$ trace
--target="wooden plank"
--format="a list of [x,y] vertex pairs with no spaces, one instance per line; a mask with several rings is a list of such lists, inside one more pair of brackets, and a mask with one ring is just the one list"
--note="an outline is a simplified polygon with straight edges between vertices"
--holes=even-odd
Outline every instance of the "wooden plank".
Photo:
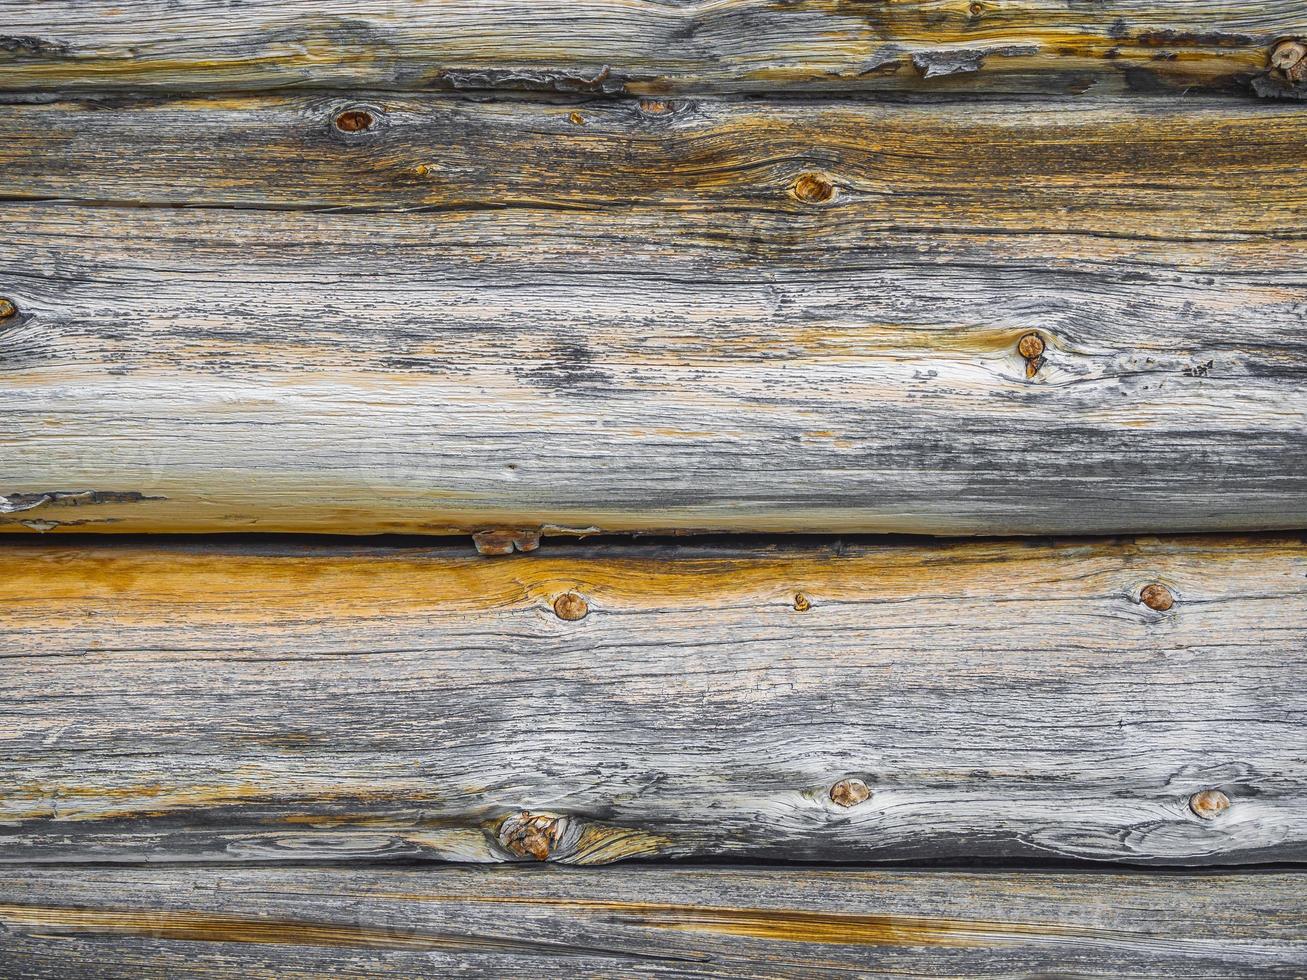
[[959,872],[730,868],[629,868],[622,871],[450,867],[434,869],[317,868],[197,869],[25,868],[0,871],[0,970],[12,979],[92,974],[98,977],[363,976],[549,976],[806,977],[882,976],[1273,977],[1300,976],[1307,964],[1302,873],[1176,874]]
[[[331,97],[113,101],[90,99],[13,107],[0,117],[0,172],[9,197],[267,208],[432,209],[399,215],[100,211],[11,204],[0,254],[0,289],[19,310],[1,325],[3,435],[19,448],[5,476],[0,525],[11,529],[465,531],[493,525],[626,531],[691,529],[1028,533],[1259,529],[1307,524],[1307,477],[1299,463],[1307,421],[1301,315],[1307,266],[1298,247],[1307,199],[1296,109],[1223,102],[861,106],[696,100],[658,115],[632,102],[586,107],[423,98],[369,99],[373,130],[334,133],[331,121],[360,102]],[[1046,349],[1035,364],[1020,355],[1019,340],[1036,332]],[[833,201],[812,201],[813,176],[830,181]]]
[[6,106],[0,114],[0,191],[8,198],[158,205],[378,209],[562,208],[593,213],[633,206],[726,209],[723,223],[751,223],[755,211],[824,216],[826,225],[851,221],[870,229],[958,229],[1111,234],[1137,238],[1205,239],[1260,233],[1297,241],[1307,216],[1307,180],[1302,167],[1302,108],[1296,104],[1197,98],[877,102],[680,100],[622,100],[589,104],[358,93],[322,95],[180,98],[97,96]]
[[911,0],[887,4],[844,0],[779,3],[760,0],[629,2],[622,0],[461,0],[399,5],[383,0],[246,0],[236,17],[226,6],[169,0],[9,0],[0,51],[0,86],[12,89],[87,87],[102,88],[258,89],[311,86],[429,88],[528,88],[608,94],[683,91],[950,89],[1080,92],[1246,86],[1252,76],[1267,71],[1270,48],[1279,39],[1307,34],[1307,18],[1300,3],[1284,0],[1216,4],[1208,0],[1143,0],[1106,4],[1035,0],[1014,3]]
[[510,559],[482,559],[461,550],[151,542],[95,547],[16,538],[0,554],[0,859],[13,861],[429,859],[601,863],[632,857],[705,855],[835,861],[994,856],[1059,857],[1191,865],[1300,860],[1307,856],[1307,690],[1307,551],[1300,537],[1073,542],[737,547],[573,544]]
[[[361,213],[9,204],[0,256],[0,291],[18,310],[0,325],[0,437],[7,446],[0,525],[10,530],[464,532],[495,526],[606,531],[723,530],[1028,534],[1270,529],[1307,526],[1307,392],[1302,310],[1307,300],[1307,257],[1299,246],[1306,198],[1294,118],[1275,108],[1218,109],[1206,103],[1172,121],[1145,111],[1105,128],[1100,110],[1065,125],[1029,106],[1014,124],[1041,175],[998,161],[992,178],[968,175],[963,152],[946,151],[938,185],[912,178],[916,153],[884,181],[861,150],[840,150],[858,174],[830,205],[799,201],[791,191],[815,164],[783,163],[751,184],[743,160],[713,146],[744,143],[761,116],[738,106],[609,168],[611,143],[568,176],[599,202],[496,200],[526,172],[508,153],[532,118],[570,127],[555,107],[471,108],[458,158],[486,160],[463,191],[424,191],[435,211]],[[109,137],[70,137],[63,145],[100,148],[74,161],[141,203],[248,195],[273,208],[289,200],[267,168],[237,189],[170,150],[108,178]],[[821,119],[857,147],[858,120],[892,119],[899,144],[917,123],[943,141],[971,125],[975,146],[994,145],[1003,125],[985,109],[827,109]],[[311,204],[379,202],[374,192],[330,189],[381,185],[341,147],[303,153]],[[23,150],[12,179],[20,194],[91,193],[68,168],[36,169],[59,153]],[[618,203],[664,161],[692,176],[655,183],[646,201]],[[416,167],[420,138],[443,131],[430,104],[397,159]],[[270,109],[268,158],[296,152],[281,109]],[[1207,173],[1173,126],[1190,127],[1220,166]],[[1045,347],[1038,359],[1022,357],[1021,340],[1033,333]],[[169,172],[177,190],[150,191]]]

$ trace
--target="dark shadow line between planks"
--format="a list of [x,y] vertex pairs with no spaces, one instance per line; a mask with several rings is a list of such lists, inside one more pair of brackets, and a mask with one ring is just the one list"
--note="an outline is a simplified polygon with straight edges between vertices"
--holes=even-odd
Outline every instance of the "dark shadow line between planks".
[[[200,203],[33,196],[0,192],[0,204],[24,204],[71,208],[94,208],[151,211],[215,211],[255,213],[263,212],[330,215],[455,214],[489,212],[526,212],[606,214],[628,212],[633,208],[668,213],[699,211],[704,202],[690,199],[673,202],[645,201],[638,199],[614,200],[595,206],[570,206],[560,202],[538,201],[378,207],[373,206]],[[1307,232],[1261,231],[1217,233],[1205,230],[1177,235],[1161,235],[1050,227],[1013,228],[948,224],[944,225],[888,225],[876,229],[879,234],[938,236],[951,235],[982,235],[994,237],[1052,237],[1078,239],[1145,242],[1164,244],[1208,244],[1228,242],[1259,242],[1274,243],[1307,241]],[[718,214],[771,214],[779,217],[794,214],[785,206],[770,206],[763,202],[714,206]]]
[[[1280,541],[1297,535],[1307,547],[1307,528],[1257,531],[1200,531],[1174,532],[1160,529],[1147,532],[1100,535],[966,535],[938,536],[905,533],[821,534],[806,532],[716,532],[673,534],[649,532],[544,535],[536,554],[569,557],[638,559],[670,554],[680,557],[724,558],[736,555],[782,555],[821,551],[838,556],[846,548],[891,547],[942,550],[957,546],[1019,543],[1031,549],[1083,545],[1130,545],[1140,538],[1164,537],[1178,541],[1209,542],[1227,538],[1242,541]],[[47,548],[54,546],[103,552],[140,548],[177,552],[309,557],[356,556],[397,557],[484,557],[486,561],[527,558],[531,555],[478,556],[471,533],[455,535],[307,533],[238,531],[201,533],[21,533],[0,530],[0,548]]]
[[[1217,83],[1169,87],[1123,88],[1100,96],[1061,86],[1081,73],[1069,68],[1064,71],[1042,69],[1025,73],[1025,77],[1038,78],[1045,87],[980,90],[962,87],[928,90],[930,82],[920,78],[914,83],[923,87],[877,88],[810,82],[803,84],[681,88],[659,95],[624,87],[613,91],[552,89],[540,86],[490,85],[401,86],[368,82],[356,87],[335,78],[322,85],[298,80],[252,88],[225,86],[126,85],[115,88],[75,82],[50,85],[19,85],[0,88],[0,104],[92,97],[111,99],[145,99],[318,96],[342,92],[372,93],[395,98],[458,97],[487,100],[526,98],[571,103],[610,103],[646,98],[668,101],[692,100],[883,101],[899,100],[998,101],[1014,99],[1088,101],[1107,98],[1143,104],[1171,99],[1192,98],[1277,104],[1295,99],[1290,95],[1258,94],[1255,82],[1274,78],[1268,70],[1245,70]],[[1103,79],[1112,79],[1111,73],[1103,72]]]
[[621,873],[624,869],[657,870],[669,872],[716,869],[774,871],[790,869],[817,872],[913,872],[930,875],[951,873],[1128,875],[1137,874],[1152,877],[1189,878],[1307,873],[1307,861],[1274,861],[1250,864],[1164,865],[1136,862],[1055,859],[1039,860],[1026,858],[924,859],[893,861],[769,860],[743,857],[705,856],[688,858],[631,859],[603,865],[570,865],[551,862],[510,862],[492,863],[404,858],[324,860],[264,859],[234,861],[169,859],[108,860],[72,859],[0,862],[0,876],[25,869],[53,868],[142,869],[221,871],[285,868],[394,871],[437,871],[445,867],[468,870],[538,869],[540,873],[579,874]]

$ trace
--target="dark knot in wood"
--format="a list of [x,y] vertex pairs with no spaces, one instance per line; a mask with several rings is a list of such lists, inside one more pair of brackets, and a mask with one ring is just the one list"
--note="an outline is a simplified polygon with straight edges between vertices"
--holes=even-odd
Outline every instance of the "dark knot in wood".
[[558,596],[555,600],[553,606],[554,611],[558,618],[567,621],[577,621],[584,618],[588,613],[589,609],[587,601],[579,593],[569,592]]
[[1040,357],[1045,352],[1045,343],[1038,333],[1030,333],[1023,336],[1018,343],[1018,351],[1021,356],[1029,360]]
[[822,204],[830,201],[836,196],[836,188],[832,181],[824,175],[817,173],[806,173],[799,176],[795,181],[791,189],[793,196],[800,201],[810,204]]
[[1194,794],[1190,797],[1189,806],[1192,812],[1201,819],[1209,820],[1214,819],[1226,811],[1230,805],[1230,801],[1227,795],[1218,790],[1205,790]]
[[1271,67],[1279,72],[1289,81],[1295,83],[1300,82],[1307,78],[1307,44],[1298,40],[1291,40],[1280,43],[1273,51],[1270,58]]
[[1018,342],[1017,349],[1019,354],[1027,361],[1026,376],[1031,379],[1037,374],[1043,363],[1043,357],[1046,347],[1045,341],[1039,334],[1033,332],[1022,336]]
[[1144,587],[1140,594],[1140,601],[1149,608],[1156,611],[1163,612],[1170,610],[1174,605],[1174,597],[1170,590],[1157,582]]
[[872,792],[865,782],[856,778],[848,778],[836,782],[829,791],[830,800],[841,807],[849,808],[865,802],[872,796]]
[[342,132],[351,133],[361,132],[371,128],[375,121],[373,114],[366,109],[348,109],[339,113],[334,120],[334,126]]
[[500,827],[498,838],[502,846],[510,852],[520,857],[543,861],[547,860],[553,853],[558,844],[562,831],[562,820],[558,817],[540,814],[525,812],[507,818]]

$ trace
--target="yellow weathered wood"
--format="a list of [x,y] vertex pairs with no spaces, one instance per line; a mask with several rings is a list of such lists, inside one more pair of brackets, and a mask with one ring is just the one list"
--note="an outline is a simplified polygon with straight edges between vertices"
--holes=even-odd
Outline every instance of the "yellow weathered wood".
[[610,0],[453,0],[401,4],[378,0],[248,0],[235,9],[222,4],[146,0],[8,0],[0,48],[0,85],[7,88],[258,89],[289,87],[528,88],[562,92],[660,94],[674,90],[769,91],[785,88],[825,91],[889,89],[1071,92],[1245,87],[1252,76],[1266,71],[1275,41],[1307,33],[1307,15],[1294,0],[1134,0],[1128,3],[1068,3],[1063,0],[909,0],[891,3],[856,0],[661,2]]
[[835,861],[994,856],[1200,865],[1302,860],[1307,851],[1307,769],[1301,735],[1307,643],[1307,549],[1297,537],[1263,539],[1185,538],[1114,542],[773,546],[546,545],[533,554],[492,560],[465,549],[367,549],[269,543],[138,543],[116,547],[13,541],[0,555],[0,856],[5,861],[426,859],[597,864],[638,857],[706,856]]

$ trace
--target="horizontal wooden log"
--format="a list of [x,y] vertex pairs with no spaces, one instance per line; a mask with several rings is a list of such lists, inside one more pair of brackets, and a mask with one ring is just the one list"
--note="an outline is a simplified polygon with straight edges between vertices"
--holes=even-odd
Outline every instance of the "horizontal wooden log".
[[1205,0],[1159,0],[1104,4],[1033,0],[1014,3],[913,0],[885,4],[846,0],[631,3],[620,0],[454,0],[409,5],[371,0],[246,0],[237,15],[225,7],[163,0],[8,0],[0,48],[0,86],[12,89],[87,87],[202,89],[257,89],[323,85],[422,88],[529,88],[607,94],[622,92],[906,89],[910,88],[1027,91],[1144,90],[1239,86],[1268,69],[1270,48],[1280,39],[1307,34],[1307,14],[1292,0],[1222,3]]
[[[1296,110],[1225,102],[862,106],[702,101],[651,108],[630,102],[588,107],[434,99],[345,100],[335,97],[52,102],[0,114],[0,183],[9,197],[264,209],[419,209],[401,214],[150,211],[11,204],[0,254],[0,291],[18,310],[0,324],[0,433],[18,448],[0,486],[0,528],[125,530],[470,531],[492,526],[630,531],[686,529],[1039,533],[1254,529],[1307,525],[1307,475],[1299,464],[1307,412],[1301,320],[1307,264],[1298,248],[1307,198]],[[373,126],[341,133],[333,123],[362,105]],[[1021,341],[1034,333],[1044,352],[1023,358]]]
[[[726,211],[703,225],[748,225],[758,210],[791,214],[800,234],[815,213],[823,217],[816,230],[851,221],[864,231],[918,229],[1107,234],[1137,238],[1208,239],[1260,233],[1298,242],[1307,218],[1307,176],[1302,172],[1302,106],[1199,98],[1138,100],[854,103],[833,101],[625,100],[584,105],[359,93],[287,97],[132,98],[99,96],[6,106],[0,114],[0,191],[5,197],[106,203],[299,209],[396,209],[546,208],[596,212],[639,206]],[[824,234],[803,242],[809,253],[823,248]]]
[[1307,690],[1307,547],[1297,538],[1074,542],[737,547],[572,544],[504,560],[475,557],[470,550],[145,543],[95,547],[14,538],[0,554],[0,860],[19,861],[180,859],[242,861],[373,859],[540,860],[585,865],[635,857],[705,855],[831,861],[993,856],[1053,857],[1201,865],[1307,858]]
[[636,976],[809,978],[857,975],[1149,977],[1294,977],[1307,967],[1302,873],[1208,875],[894,871],[730,868],[634,868],[622,871],[450,867],[431,870],[278,868],[205,870],[74,868],[0,870],[0,970],[8,978],[67,977],[394,976]]
[[[1297,116],[1278,107],[1204,102],[1166,112],[1122,107],[738,105],[702,102],[657,121],[633,104],[578,110],[541,104],[404,100],[375,107],[389,122],[338,138],[328,131],[347,101],[240,99],[90,108],[91,102],[28,107],[8,113],[0,181],[14,197],[76,197],[100,207],[11,202],[0,252],[0,292],[17,311],[0,322],[0,436],[10,448],[0,481],[0,526],[13,530],[464,532],[496,527],[624,531],[687,529],[992,534],[1245,530],[1307,526],[1305,256],[1299,247],[1307,199]],[[222,208],[114,207],[201,203]]]

